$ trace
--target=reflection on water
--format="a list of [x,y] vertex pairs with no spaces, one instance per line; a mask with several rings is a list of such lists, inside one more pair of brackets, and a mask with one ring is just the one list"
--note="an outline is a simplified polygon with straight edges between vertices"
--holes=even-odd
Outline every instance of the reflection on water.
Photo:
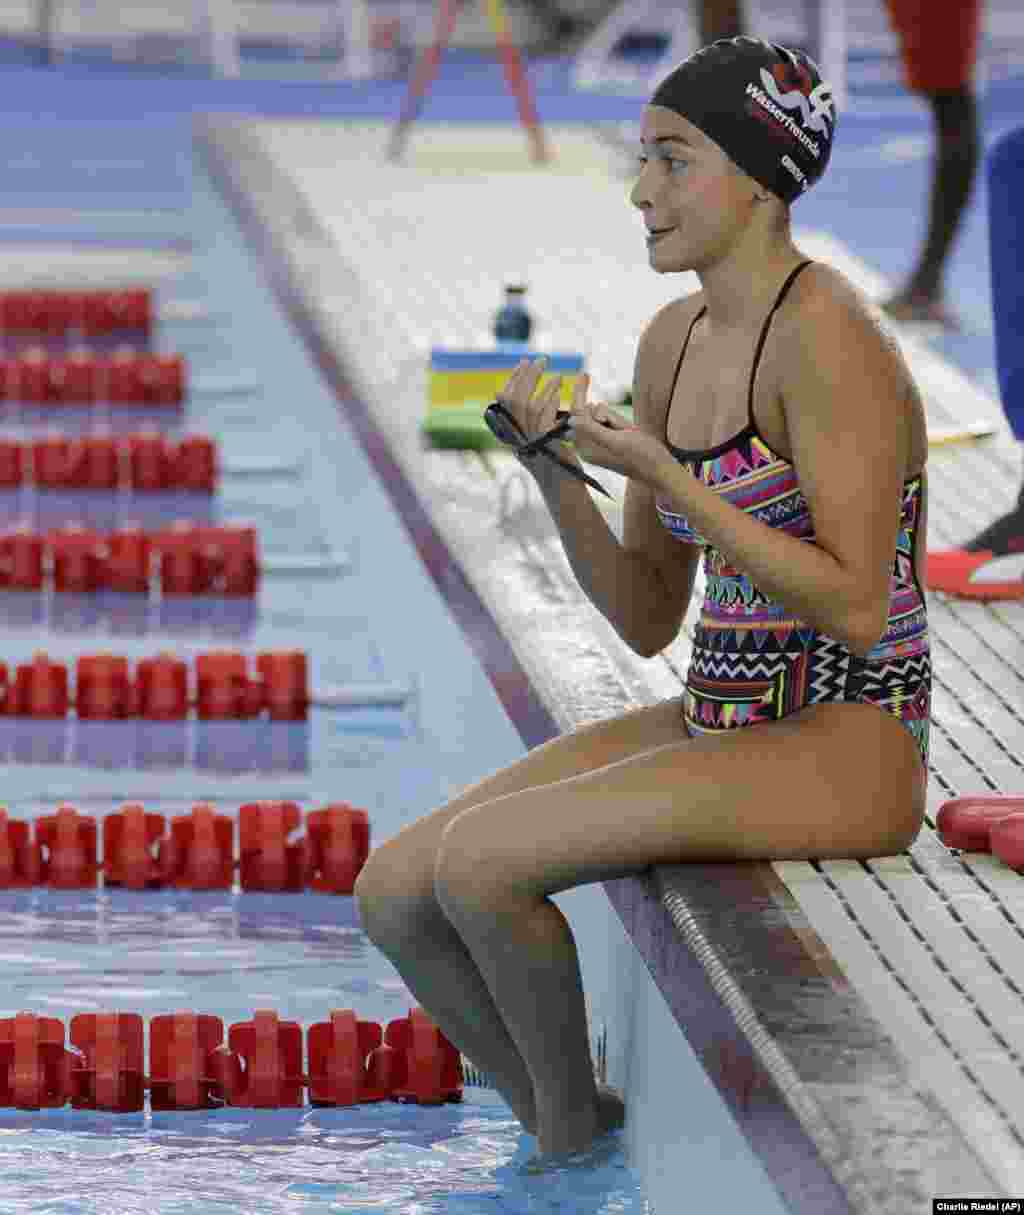
[[50,720],[0,718],[0,763],[35,764],[66,764],[115,770],[131,769],[188,768],[228,773],[309,772],[309,722],[233,721],[187,721],[155,722],[139,719],[112,721],[66,719]]
[[[342,1109],[229,1109],[116,1115],[93,1111],[0,1109],[0,1213],[108,1215],[111,1211],[193,1215],[199,1193],[203,1211],[248,1215],[291,1215],[297,1210],[346,1215],[373,1210],[395,1215],[560,1213],[569,1215],[649,1215],[638,1177],[629,1166],[621,1133],[602,1138],[589,1153],[544,1163],[536,1161],[536,1145],[496,1092],[466,1085],[463,1103],[428,1107],[385,1102]],[[168,892],[35,890],[0,893],[0,1018],[25,1010],[69,1021],[78,1012],[133,1011],[145,1018],[182,1009],[218,1015],[227,1029],[264,1006],[307,1029],[341,1007],[381,1024],[406,1014],[416,1001],[363,933],[351,896]]]
[[117,637],[139,637],[161,633],[173,637],[207,636],[228,639],[248,638],[261,623],[257,598],[235,598],[201,595],[160,598],[107,590],[91,593],[63,592],[0,591],[0,629],[16,638],[20,632],[36,637],[45,629],[60,634],[106,634]]
[[394,1215],[578,1215],[651,1215],[638,1175],[630,1167],[621,1133],[612,1134],[600,1149],[556,1166],[535,1164],[536,1139],[525,1132],[502,1099],[488,1090],[465,1088],[463,1103],[427,1108],[388,1102],[345,1109],[203,1111],[106,1116],[87,1111],[0,1112],[0,1213],[59,1212],[63,1215],[108,1215],[109,1211],[194,1215],[197,1195],[202,1194],[202,1211],[239,1215],[293,1215],[294,1211],[357,1215],[373,1210]]
[[37,489],[30,484],[14,489],[0,489],[0,527],[25,526],[35,531],[46,531],[72,523],[103,532],[111,531],[129,524],[137,524],[148,530],[162,529],[178,519],[203,524],[218,522],[220,513],[213,495],[176,489],[163,491],[133,492],[129,490]]

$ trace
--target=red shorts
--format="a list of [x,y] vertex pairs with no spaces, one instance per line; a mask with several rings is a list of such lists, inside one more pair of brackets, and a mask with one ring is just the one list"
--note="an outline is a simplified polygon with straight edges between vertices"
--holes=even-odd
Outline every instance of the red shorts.
[[899,36],[906,86],[915,93],[951,92],[962,89],[973,81],[976,63],[980,30],[981,0],[902,0],[885,0],[892,27]]

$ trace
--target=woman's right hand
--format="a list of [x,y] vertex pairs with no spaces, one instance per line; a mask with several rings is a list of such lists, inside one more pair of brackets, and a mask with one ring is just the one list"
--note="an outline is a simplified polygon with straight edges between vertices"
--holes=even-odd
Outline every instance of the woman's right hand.
[[[558,421],[559,394],[562,381],[561,376],[554,376],[540,393],[536,393],[537,386],[543,375],[546,359],[540,358],[533,361],[525,360],[515,369],[504,387],[497,395],[497,399],[511,414],[528,441],[537,438],[555,427]],[[590,376],[581,373],[574,384],[572,407],[575,411],[585,403]],[[557,445],[559,457],[582,467],[570,441],[553,440],[552,445]],[[538,453],[523,458],[521,462],[537,469],[555,467]]]

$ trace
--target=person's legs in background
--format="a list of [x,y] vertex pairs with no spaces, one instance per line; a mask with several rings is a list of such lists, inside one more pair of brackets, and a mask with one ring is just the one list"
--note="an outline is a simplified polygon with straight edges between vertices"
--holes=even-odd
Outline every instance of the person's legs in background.
[[1024,219],[1024,128],[1024,123],[1001,136],[993,145],[987,159],[987,179],[989,199],[990,265],[998,380],[1003,407],[1016,439],[1024,444]]
[[957,327],[956,317],[943,302],[943,279],[946,261],[961,222],[978,167],[981,142],[973,82],[980,28],[980,0],[952,0],[943,7],[941,18],[925,0],[885,0],[892,25],[899,36],[907,88],[928,98],[933,114],[936,137],[927,237],[917,264],[904,287],[882,305],[887,314],[899,321],[934,321]]
[[[1024,200],[1024,124],[1002,136],[993,146],[987,158],[987,182],[989,189],[989,240],[997,371],[1003,408],[1017,442],[1024,444],[1024,222],[1021,217]],[[1016,506],[959,548],[928,554],[928,586],[973,598],[992,599],[1024,599],[1024,469]]]

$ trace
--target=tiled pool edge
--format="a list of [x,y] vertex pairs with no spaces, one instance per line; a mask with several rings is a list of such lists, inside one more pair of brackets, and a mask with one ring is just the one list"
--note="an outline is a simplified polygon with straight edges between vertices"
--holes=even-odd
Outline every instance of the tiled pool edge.
[[[679,867],[654,871],[649,877],[604,884],[608,896],[689,1040],[781,1195],[793,1212],[857,1211],[906,1212],[908,1201],[922,1202],[943,1191],[994,1194],[999,1191],[940,1109],[914,1089],[899,1056],[854,991],[820,972],[804,942],[815,940],[813,931],[791,900],[782,914],[778,890],[769,895],[771,866]],[[308,340],[330,348],[312,300],[304,299],[295,254],[297,244],[323,257],[331,244],[297,190],[231,120],[197,122],[196,141],[254,243],[261,248],[279,293],[291,296],[290,310],[298,316]],[[614,660],[608,657],[609,685],[595,690],[595,699],[635,703]],[[797,965],[798,981],[787,984],[776,970],[768,981],[758,978],[780,955]],[[808,988],[812,985],[822,1032],[815,1038],[795,1031],[806,1024]],[[415,451],[387,453],[386,437],[377,430],[374,456],[403,459],[408,474]],[[573,714],[557,703],[557,687],[547,685],[547,710],[565,726]],[[581,620],[569,612],[561,645],[578,644]],[[910,1124],[928,1125],[928,1161],[922,1144],[903,1130]],[[463,565],[471,551],[464,539],[443,535]],[[852,1031],[838,1049],[834,1034],[840,1024]],[[525,702],[517,709],[506,699],[506,706],[518,727]],[[509,602],[485,595],[495,615]],[[513,620],[504,632],[520,641],[523,633]],[[746,1092],[744,1076],[753,1084],[746,1100],[737,1100],[737,1085]],[[479,593],[481,569],[465,569]],[[525,714],[538,728],[543,717],[536,707]],[[346,400],[361,395],[347,385]]]

